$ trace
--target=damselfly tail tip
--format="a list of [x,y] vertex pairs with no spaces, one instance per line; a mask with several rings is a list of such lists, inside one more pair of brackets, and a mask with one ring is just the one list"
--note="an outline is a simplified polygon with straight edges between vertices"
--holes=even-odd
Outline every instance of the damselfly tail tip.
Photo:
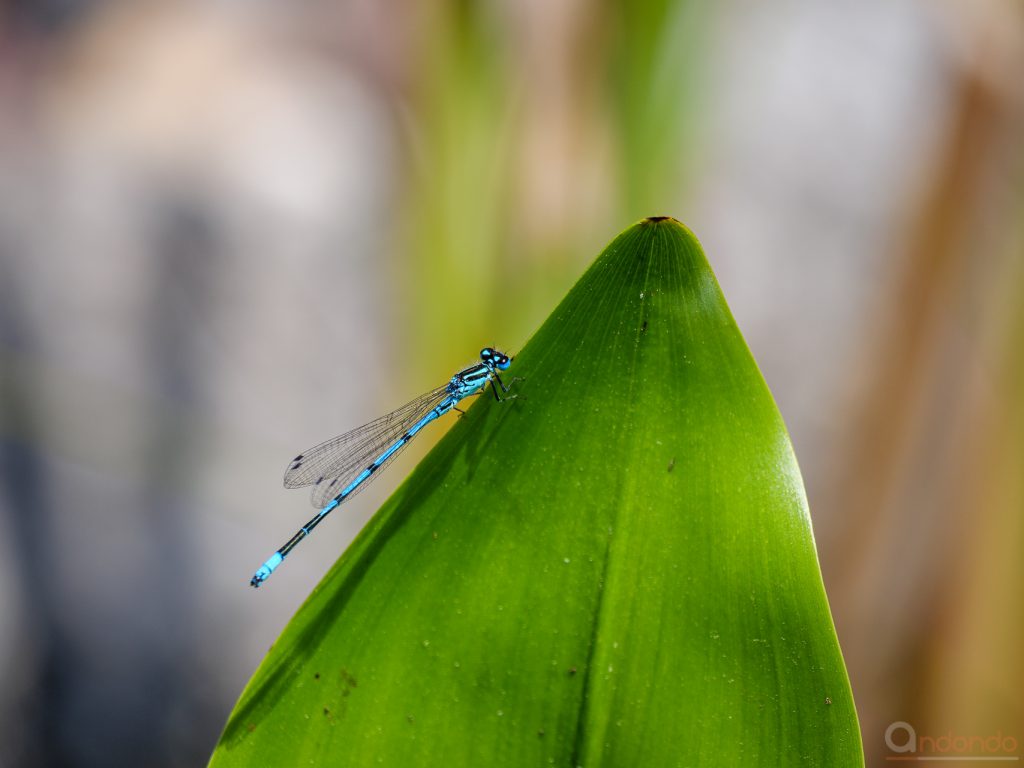
[[283,561],[283,557],[280,552],[275,552],[256,572],[250,581],[252,587],[257,588],[270,577],[278,565]]
[[255,588],[257,588],[271,575],[271,571],[264,565],[253,576],[250,581],[250,585]]

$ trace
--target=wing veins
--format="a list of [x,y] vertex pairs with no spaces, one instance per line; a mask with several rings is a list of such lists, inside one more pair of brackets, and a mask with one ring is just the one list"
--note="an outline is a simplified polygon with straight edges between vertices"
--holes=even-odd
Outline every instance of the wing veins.
[[[447,384],[422,395],[398,409],[305,451],[289,463],[284,475],[285,488],[299,488],[312,485],[311,501],[315,507],[321,507],[340,492],[402,436],[407,430],[441,402],[447,393]],[[395,458],[406,446],[402,446],[385,461],[382,467]],[[360,490],[379,473],[379,469],[356,489]]]

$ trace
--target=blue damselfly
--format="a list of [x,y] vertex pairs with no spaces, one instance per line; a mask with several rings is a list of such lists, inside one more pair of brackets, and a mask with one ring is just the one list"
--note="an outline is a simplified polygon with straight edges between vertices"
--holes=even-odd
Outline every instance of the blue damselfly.
[[425,426],[451,410],[462,412],[457,406],[464,398],[482,393],[489,383],[497,400],[501,400],[495,381],[506,394],[510,390],[502,381],[498,372],[509,369],[512,357],[487,346],[480,352],[480,361],[456,373],[446,384],[423,395],[404,406],[367,424],[325,442],[297,456],[289,463],[284,476],[284,485],[288,488],[313,486],[311,501],[320,511],[301,528],[260,567],[249,582],[256,588],[267,579],[291,551],[335,508],[366,487],[379,470],[395,458]]

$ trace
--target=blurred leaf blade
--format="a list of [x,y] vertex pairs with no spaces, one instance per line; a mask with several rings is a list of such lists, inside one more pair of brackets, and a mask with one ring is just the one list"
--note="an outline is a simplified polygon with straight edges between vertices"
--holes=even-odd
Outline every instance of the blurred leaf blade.
[[619,154],[620,204],[627,215],[638,216],[670,200],[678,199],[679,192],[691,186],[700,131],[706,130],[707,108],[699,85],[701,72],[711,59],[708,43],[708,6],[702,3],[657,1],[640,4],[620,2],[609,5],[612,33],[608,77]]
[[610,245],[515,360],[517,398],[500,404],[481,397],[376,516],[298,612],[242,694],[211,764],[316,764],[565,765],[863,764],[852,697],[822,587],[800,475],[779,415],[694,236],[672,219],[650,219],[632,227]]

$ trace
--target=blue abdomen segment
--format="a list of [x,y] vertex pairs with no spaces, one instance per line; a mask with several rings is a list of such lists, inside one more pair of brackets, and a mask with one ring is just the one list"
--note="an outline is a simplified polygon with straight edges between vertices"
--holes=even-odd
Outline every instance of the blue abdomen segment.
[[373,470],[368,467],[361,472],[339,495],[338,501],[340,501],[349,495],[367,479],[369,478]]
[[275,552],[257,571],[250,582],[253,587],[257,587],[270,576],[273,572],[283,561],[283,555],[279,552]]

